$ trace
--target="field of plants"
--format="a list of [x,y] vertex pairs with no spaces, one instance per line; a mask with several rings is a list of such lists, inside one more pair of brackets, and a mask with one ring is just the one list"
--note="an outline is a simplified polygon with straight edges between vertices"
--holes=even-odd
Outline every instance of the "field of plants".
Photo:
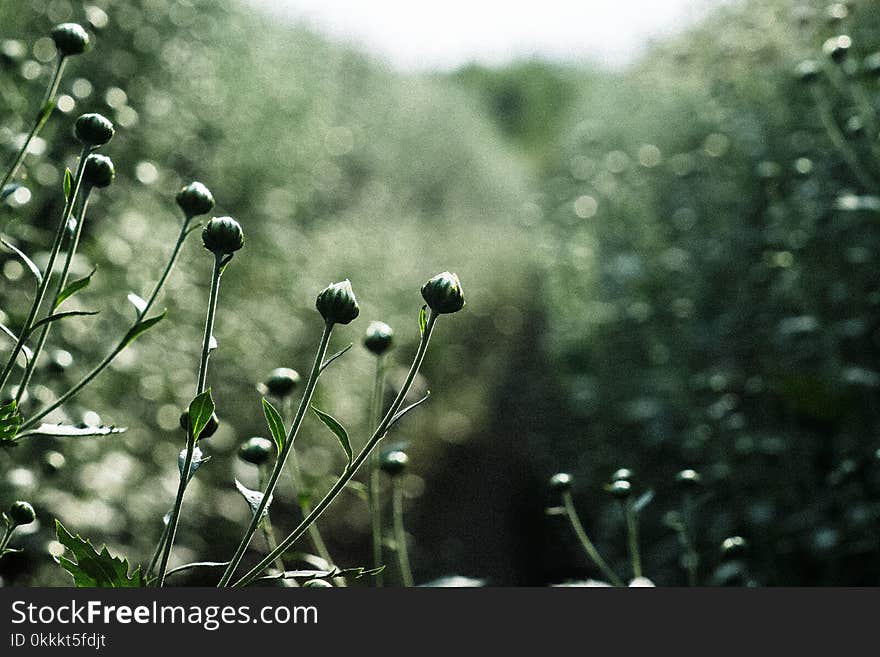
[[744,0],[727,5],[620,73],[531,59],[498,69],[471,65],[449,74],[402,74],[348,47],[261,16],[243,4],[193,0],[37,0],[0,3],[0,390],[0,577],[5,585],[131,586],[880,585],[880,305],[880,18],[870,1]]

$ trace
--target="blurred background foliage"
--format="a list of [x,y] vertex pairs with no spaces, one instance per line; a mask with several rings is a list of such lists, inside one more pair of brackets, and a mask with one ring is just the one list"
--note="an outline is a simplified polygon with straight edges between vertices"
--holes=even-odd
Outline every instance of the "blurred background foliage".
[[[544,512],[557,503],[545,485],[561,469],[575,475],[575,500],[592,538],[620,574],[628,570],[623,515],[602,488],[617,467],[633,468],[635,491],[656,493],[641,513],[645,574],[660,584],[684,584],[680,545],[668,515],[683,508],[675,472],[694,467],[704,479],[689,515],[706,584],[880,584],[880,463],[877,459],[880,287],[874,265],[879,247],[878,77],[864,59],[880,47],[880,18],[867,2],[743,1],[716,12],[693,30],[657,46],[622,74],[534,60],[495,70],[472,65],[448,75],[406,75],[301,29],[284,27],[234,3],[174,0],[0,3],[0,149],[10,158],[46,84],[54,51],[46,36],[52,25],[73,19],[91,27],[96,47],[69,64],[57,110],[23,169],[27,188],[0,208],[0,226],[39,261],[61,209],[63,168],[75,164],[71,124],[81,112],[100,111],[118,123],[118,135],[104,151],[117,162],[117,181],[93,200],[77,272],[100,266],[94,282],[73,304],[103,310],[97,318],[72,319],[52,336],[73,358],[45,358],[30,404],[45,402],[99,359],[131,320],[126,293],[149,291],[180,225],[172,197],[181,184],[197,178],[214,190],[217,210],[240,219],[248,241],[224,275],[210,376],[223,426],[204,448],[213,456],[190,487],[174,561],[228,559],[249,513],[231,480],[256,486],[256,472],[234,456],[241,441],[265,432],[256,384],[275,366],[307,369],[321,329],[313,297],[329,281],[350,277],[362,307],[361,320],[336,332],[335,347],[357,346],[322,378],[316,400],[362,440],[373,362],[359,342],[368,320],[381,319],[396,328],[391,390],[416,343],[420,283],[444,268],[460,273],[469,303],[464,312],[442,320],[419,387],[433,392],[431,401],[396,427],[389,441],[408,443],[407,510],[416,582],[451,574],[485,578],[492,584],[548,584],[594,576],[564,520]],[[122,436],[64,442],[36,437],[0,454],[0,500],[31,499],[40,521],[17,541],[27,550],[0,563],[3,579],[15,584],[65,584],[68,578],[49,559],[52,518],[138,562],[148,561],[176,489],[177,417],[194,392],[211,259],[195,237],[190,240],[162,298],[171,318],[130,347],[109,371],[65,409],[68,420],[127,425]],[[369,563],[369,527],[364,503],[354,495],[342,498],[319,523],[341,567]],[[309,419],[298,444],[309,490],[323,491],[344,462],[332,435]],[[17,325],[26,309],[29,280],[10,253],[2,264],[4,324]],[[297,522],[295,491],[285,480],[273,505],[274,524],[286,530]],[[853,46],[841,64],[822,54],[822,42],[838,33],[851,35]],[[751,546],[741,558],[723,563],[718,546],[737,533]],[[803,59],[816,59],[824,71],[814,86],[802,83],[793,72]],[[212,584],[214,575],[178,580]]]

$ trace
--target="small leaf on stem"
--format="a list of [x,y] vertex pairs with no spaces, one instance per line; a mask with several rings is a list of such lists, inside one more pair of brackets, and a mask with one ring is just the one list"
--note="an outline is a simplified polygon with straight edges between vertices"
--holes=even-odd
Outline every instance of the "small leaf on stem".
[[280,414],[268,400],[263,398],[262,402],[265,416],[269,428],[276,445],[279,455],[282,451],[286,440],[286,431],[283,419]]
[[58,308],[64,301],[89,285],[92,277],[96,273],[96,268],[93,268],[91,272],[86,276],[80,279],[74,281],[65,287],[59,294],[55,301],[54,308]]
[[38,328],[53,322],[72,317],[79,316],[90,316],[98,314],[98,311],[64,311],[47,316],[33,324],[28,334],[33,333]]
[[202,431],[208,424],[215,410],[215,405],[211,395],[211,389],[209,388],[195,397],[190,404],[188,408],[189,428],[189,435],[197,437],[201,435]]
[[[235,484],[237,489],[251,508],[252,514],[256,513],[264,497],[264,493],[249,489],[236,479]],[[269,501],[263,511],[263,516],[264,518],[267,514],[272,501],[271,495]]]
[[419,317],[420,336],[424,336],[427,325],[427,305],[423,305],[420,310]]
[[63,186],[65,198],[65,200],[69,202],[72,188],[73,175],[69,167],[65,169]]
[[312,405],[311,408],[317,416],[338,439],[342,447],[346,454],[348,461],[348,466],[352,466],[353,454],[348,435],[345,429],[336,419]]
[[161,314],[141,321],[131,328],[123,339],[122,344],[123,348],[128,345],[153,326],[161,321],[165,318],[167,311],[163,311]]
[[[192,461],[190,465],[189,474],[187,481],[191,479],[199,468],[205,463],[211,459],[211,456],[204,456],[202,450],[197,446],[194,448]],[[186,458],[186,448],[179,453],[178,460],[178,467],[182,477]]]
[[336,360],[342,356],[349,350],[353,347],[353,343],[350,343],[348,346],[338,352],[337,352],[324,361],[324,362],[320,367],[320,372],[322,372],[331,364]]
[[16,254],[24,263],[37,280],[38,284],[42,284],[43,278],[42,274],[36,264],[23,252],[15,246],[5,240],[0,239],[0,242]]

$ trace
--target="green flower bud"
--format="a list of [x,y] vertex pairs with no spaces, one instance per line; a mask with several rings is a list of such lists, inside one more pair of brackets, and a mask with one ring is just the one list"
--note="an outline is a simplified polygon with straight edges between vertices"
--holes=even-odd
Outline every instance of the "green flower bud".
[[245,442],[240,446],[238,454],[241,459],[249,463],[259,466],[267,462],[270,458],[274,450],[273,442],[263,437],[252,437]]
[[863,65],[863,71],[867,74],[876,77],[880,77],[880,52],[875,52],[864,58]]
[[394,449],[385,452],[380,455],[379,464],[383,472],[392,477],[396,476],[403,472],[407,465],[409,460],[407,454],[403,451],[398,449]]
[[805,60],[798,64],[795,70],[795,74],[798,80],[805,84],[811,84],[817,82],[821,76],[822,71],[820,66],[815,60]]
[[569,473],[560,472],[552,476],[549,481],[550,488],[555,491],[564,492],[571,489],[573,482],[573,478]]
[[852,39],[847,35],[839,35],[826,40],[823,45],[823,50],[824,54],[837,63],[841,63],[845,60],[852,45]]
[[630,481],[622,479],[615,481],[606,487],[606,489],[610,494],[618,499],[623,500],[629,498],[632,492]]
[[611,478],[612,482],[617,481],[626,481],[631,482],[634,478],[634,472],[627,468],[621,468],[614,472]]
[[676,479],[677,483],[684,488],[695,488],[699,486],[701,482],[701,475],[693,469],[685,469],[676,474]]
[[312,579],[303,583],[302,586],[308,588],[333,588],[333,585],[327,581],[323,579]]
[[737,535],[724,539],[721,545],[721,550],[723,558],[730,558],[741,555],[747,549],[748,545],[747,541],[741,536]]
[[462,287],[457,275],[449,272],[443,272],[427,281],[421,288],[421,293],[425,301],[434,313],[441,314],[455,313],[463,308],[465,304]]
[[80,142],[87,146],[96,147],[102,146],[111,140],[115,133],[114,127],[111,121],[102,115],[96,113],[82,114],[75,122],[74,129],[75,135]]
[[[212,415],[208,422],[202,430],[198,438],[198,440],[209,438],[214,435],[219,427],[219,419],[215,413],[212,413]],[[187,431],[189,430],[189,415],[186,411],[179,417],[179,423],[181,428]]]
[[281,367],[272,370],[260,389],[272,396],[278,398],[284,398],[292,394],[298,386],[301,380],[300,374],[295,370],[288,368]]
[[331,284],[317,295],[316,308],[328,324],[350,324],[359,314],[359,308],[349,280],[347,279],[341,282]]
[[214,197],[208,188],[203,184],[199,182],[193,182],[183,188],[176,194],[176,202],[188,218],[209,213],[213,208],[215,204]]
[[374,321],[369,324],[363,340],[363,344],[369,351],[378,356],[386,352],[392,345],[394,332],[390,326],[380,321]]
[[85,29],[80,25],[76,23],[63,23],[54,27],[51,32],[51,37],[60,55],[64,57],[83,53],[89,45],[89,36]]
[[25,501],[20,500],[13,503],[9,509],[8,516],[14,527],[18,526],[27,525],[33,522],[36,518],[36,514],[31,504]]
[[216,217],[211,219],[202,231],[202,239],[204,247],[219,257],[230,255],[243,247],[244,243],[244,237],[240,224],[230,217]]
[[83,176],[83,181],[87,186],[104,188],[110,185],[113,181],[115,177],[115,169],[112,161],[109,157],[98,154],[90,154],[86,159]]

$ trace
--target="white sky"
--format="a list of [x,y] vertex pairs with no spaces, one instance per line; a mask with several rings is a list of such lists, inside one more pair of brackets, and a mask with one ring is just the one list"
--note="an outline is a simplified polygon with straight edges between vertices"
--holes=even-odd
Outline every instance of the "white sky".
[[720,4],[723,0],[536,0],[524,2],[510,0],[247,0],[253,5],[295,22],[301,22],[337,40],[353,43],[405,70],[450,69],[472,60],[492,65],[534,55],[563,60],[591,59],[606,66],[621,67],[639,55],[650,40],[670,34],[686,26],[703,14],[706,7]]

